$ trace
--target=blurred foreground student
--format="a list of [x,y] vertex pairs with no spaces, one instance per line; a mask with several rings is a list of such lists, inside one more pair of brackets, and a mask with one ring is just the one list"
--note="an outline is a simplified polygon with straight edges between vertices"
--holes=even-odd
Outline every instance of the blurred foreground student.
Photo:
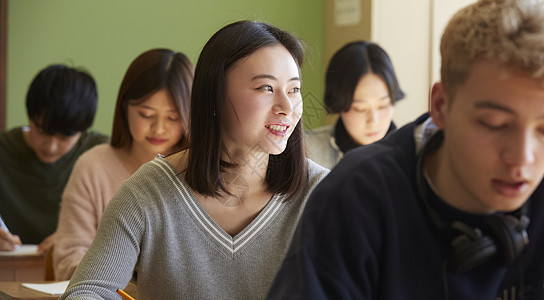
[[142,164],[151,160],[158,154],[167,155],[188,146],[190,92],[193,79],[193,65],[183,53],[177,53],[167,49],[152,49],[141,54],[130,65],[121,84],[118,96],[111,139],[111,143],[95,147],[80,157],[75,166],[63,194],[53,256],[55,280],[66,280],[70,278],[92,242],[101,217],[106,206],[124,181],[130,177]]
[[542,182],[544,171],[544,2],[531,0],[480,0],[458,12],[448,24],[441,41],[442,68],[441,81],[432,87],[430,117],[426,114],[377,143],[348,154],[316,189],[310,198],[291,247],[270,291],[270,299],[490,299],[544,299],[544,186]]
[[29,126],[15,128],[5,132],[0,132],[0,212],[10,232],[0,229],[0,250],[11,250],[20,243],[40,245],[38,251],[43,253],[51,247],[58,217],[61,195],[76,160],[82,153],[96,145],[107,141],[107,137],[94,132],[87,132],[93,122],[97,106],[97,92],[94,79],[86,71],[61,65],[50,65],[39,72],[32,82],[27,93],[26,102]]
[[240,21],[226,26],[213,35],[204,47],[196,66],[191,100],[190,148],[165,158],[160,156],[145,164],[126,181],[106,208],[93,243],[73,275],[69,287],[61,299],[73,299],[84,296],[88,299],[116,298],[116,289],[127,285],[134,272],[137,279],[138,299],[263,299],[283,258],[310,191],[328,171],[305,158],[302,141],[301,121],[302,107],[300,66],[303,60],[303,49],[297,37],[270,25],[258,22]]
[[334,126],[325,126],[305,132],[305,141],[309,158],[327,168],[332,169],[347,151],[362,145],[369,145],[381,139],[396,129],[395,125],[392,120],[395,103],[405,96],[400,87],[392,63],[386,52],[377,44],[365,41],[358,41],[349,43],[336,52],[331,59],[327,70],[324,103],[328,113],[340,115]]

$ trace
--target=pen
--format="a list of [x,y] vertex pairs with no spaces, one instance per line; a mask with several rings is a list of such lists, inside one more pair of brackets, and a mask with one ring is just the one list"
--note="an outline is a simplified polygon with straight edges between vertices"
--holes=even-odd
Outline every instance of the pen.
[[117,289],[117,293],[125,300],[135,300],[135,298],[131,297],[131,296],[121,289]]
[[[7,226],[3,220],[2,216],[0,214],[0,228],[5,231],[5,232],[9,234],[10,232]],[[21,245],[16,244],[15,246],[14,244],[14,250],[18,250],[20,246]]]
[[9,230],[4,222],[2,217],[0,215],[0,225],[1,229],[2,229],[7,232],[9,232]]

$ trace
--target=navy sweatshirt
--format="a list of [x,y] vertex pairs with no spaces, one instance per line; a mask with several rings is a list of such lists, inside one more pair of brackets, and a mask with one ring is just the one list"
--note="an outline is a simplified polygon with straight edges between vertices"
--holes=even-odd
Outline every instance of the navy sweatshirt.
[[[424,115],[381,141],[372,145],[349,152],[339,164],[316,188],[310,198],[285,260],[269,292],[268,299],[452,299],[503,300],[544,299],[544,188],[542,182],[527,202],[528,212],[531,221],[527,230],[530,241],[520,257],[509,267],[502,266],[493,260],[465,272],[451,272],[447,267],[450,240],[431,220],[421,198],[416,183],[416,158],[414,136],[414,128],[426,119]],[[427,189],[429,193],[428,201],[446,223],[457,219],[479,229],[485,217],[464,213],[448,205]]]

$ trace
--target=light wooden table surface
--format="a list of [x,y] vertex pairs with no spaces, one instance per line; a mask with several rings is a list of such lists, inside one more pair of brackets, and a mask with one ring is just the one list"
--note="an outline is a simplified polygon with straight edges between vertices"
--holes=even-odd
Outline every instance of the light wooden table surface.
[[[0,281],[0,300],[57,300],[60,296],[54,296],[36,291],[22,286],[21,283],[24,282],[29,282],[27,281]],[[48,283],[45,281],[35,281],[35,283]]]

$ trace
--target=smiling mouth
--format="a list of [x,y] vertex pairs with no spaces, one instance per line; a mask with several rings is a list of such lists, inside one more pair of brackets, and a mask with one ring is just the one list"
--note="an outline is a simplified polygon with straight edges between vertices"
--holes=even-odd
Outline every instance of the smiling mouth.
[[285,132],[288,128],[290,126],[284,125],[265,125],[266,128],[273,131],[281,132]]

